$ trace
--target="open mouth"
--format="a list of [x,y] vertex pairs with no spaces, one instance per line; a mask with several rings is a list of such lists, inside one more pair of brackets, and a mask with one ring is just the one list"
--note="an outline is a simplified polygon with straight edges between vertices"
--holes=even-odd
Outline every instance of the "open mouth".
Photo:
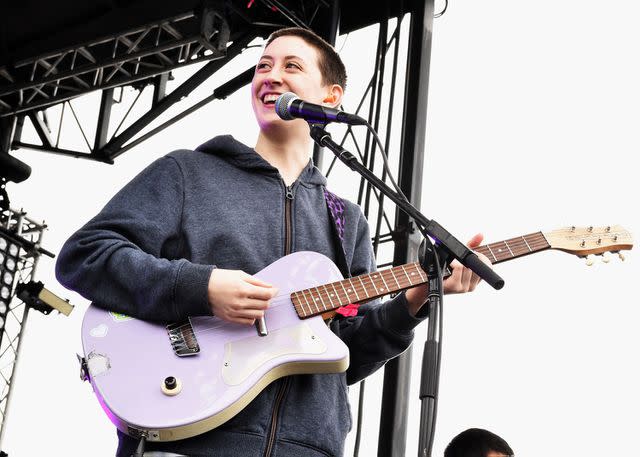
[[270,93],[268,93],[262,96],[262,100],[263,104],[270,106],[274,106],[276,101],[280,95],[281,94]]

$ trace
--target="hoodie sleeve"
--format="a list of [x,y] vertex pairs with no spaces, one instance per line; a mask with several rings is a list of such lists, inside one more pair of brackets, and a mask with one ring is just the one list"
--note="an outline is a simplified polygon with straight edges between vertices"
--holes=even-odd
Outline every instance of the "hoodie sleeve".
[[[347,384],[353,384],[363,379],[377,370],[389,360],[404,352],[412,343],[414,334],[413,330],[426,316],[414,317],[409,313],[404,292],[385,302],[375,300],[361,305],[356,316],[344,318],[340,317],[334,320],[332,328],[350,349],[350,364],[347,374]],[[369,227],[365,217],[360,210],[357,231],[356,245],[351,266],[351,275],[356,276],[376,270],[375,259],[370,239]]]
[[213,266],[195,264],[178,257],[182,247],[181,219],[184,196],[184,179],[179,166],[174,158],[167,156],[156,161],[138,175],[110,200],[101,212],[75,233],[63,246],[56,264],[56,276],[62,285],[79,293],[99,306],[139,318],[154,321],[176,321],[191,315],[210,315],[207,294],[207,285]]

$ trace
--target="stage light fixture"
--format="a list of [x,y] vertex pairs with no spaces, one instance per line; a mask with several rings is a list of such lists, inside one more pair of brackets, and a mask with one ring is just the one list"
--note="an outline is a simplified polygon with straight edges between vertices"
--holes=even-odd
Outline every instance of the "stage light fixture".
[[17,257],[20,251],[19,246],[10,239],[0,236],[0,330],[3,330],[6,322],[6,316],[9,310],[10,303],[12,296],[12,290],[19,259]]
[[67,301],[57,296],[45,288],[43,283],[39,281],[37,282],[32,281],[28,283],[19,283],[16,287],[16,296],[23,301],[26,305],[43,313],[48,315],[54,309],[67,316],[72,312],[73,306]]

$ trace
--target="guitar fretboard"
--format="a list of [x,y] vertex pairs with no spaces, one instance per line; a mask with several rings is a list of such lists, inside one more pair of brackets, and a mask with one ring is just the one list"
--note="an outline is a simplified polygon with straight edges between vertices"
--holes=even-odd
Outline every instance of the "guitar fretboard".
[[291,298],[299,318],[306,318],[321,314],[348,304],[368,301],[385,295],[413,287],[427,282],[427,276],[417,263],[411,263],[354,277],[331,283],[291,293]]
[[[351,303],[365,302],[392,293],[407,289],[428,282],[427,276],[418,263],[411,263],[371,273],[291,293],[291,298],[299,318],[306,318],[325,313]],[[483,254],[494,264],[548,249],[550,246],[542,232],[530,234],[478,247],[475,251]]]
[[494,243],[481,246],[473,250],[483,254],[494,264],[509,260],[551,248],[541,231],[531,234]]

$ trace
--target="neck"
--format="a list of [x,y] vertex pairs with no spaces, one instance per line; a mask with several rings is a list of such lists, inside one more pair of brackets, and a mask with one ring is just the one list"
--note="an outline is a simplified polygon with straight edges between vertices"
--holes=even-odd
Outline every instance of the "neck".
[[[286,185],[291,185],[298,177],[302,171],[308,164],[311,141],[309,134],[301,129],[275,129],[268,131],[261,130],[256,143],[255,149],[257,153],[278,170]],[[305,124],[303,127],[308,130],[308,128]]]

